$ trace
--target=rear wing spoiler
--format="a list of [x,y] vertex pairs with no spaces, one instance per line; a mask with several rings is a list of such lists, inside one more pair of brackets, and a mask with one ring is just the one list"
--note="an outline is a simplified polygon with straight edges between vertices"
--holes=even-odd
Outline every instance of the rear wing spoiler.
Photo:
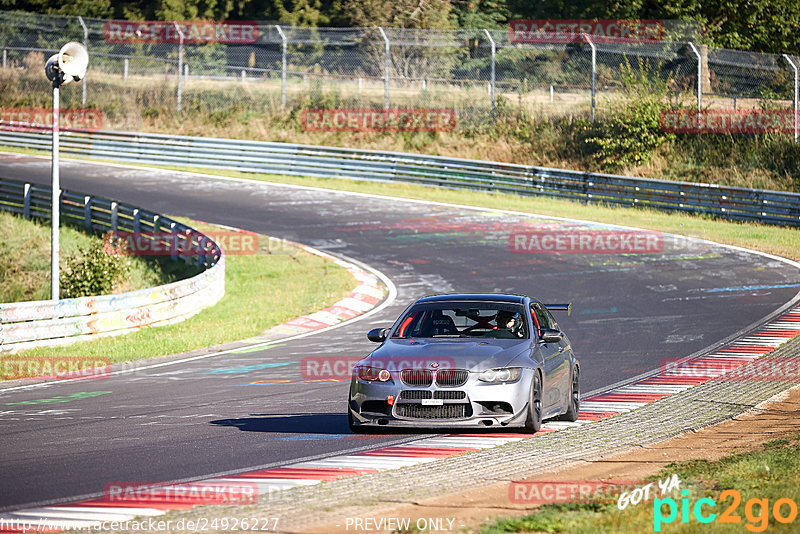
[[572,307],[572,303],[568,303],[564,304],[545,304],[545,306],[548,310],[555,311],[566,311],[567,315],[571,315]]

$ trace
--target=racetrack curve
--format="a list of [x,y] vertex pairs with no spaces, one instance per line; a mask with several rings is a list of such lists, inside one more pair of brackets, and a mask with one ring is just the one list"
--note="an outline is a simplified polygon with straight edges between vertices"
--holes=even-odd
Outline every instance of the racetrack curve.
[[[573,301],[573,316],[557,316],[582,363],[583,390],[596,390],[658,367],[663,360],[683,357],[715,344],[781,308],[798,294],[800,271],[793,265],[773,258],[699,241],[664,238],[662,252],[630,255],[588,254],[517,254],[509,248],[509,233],[523,229],[577,230],[592,225],[523,215],[299,187],[73,161],[61,162],[62,188],[118,199],[162,213],[225,224],[295,241],[359,260],[385,273],[398,288],[397,301],[371,318],[324,333],[282,343],[257,351],[217,356],[112,377],[104,381],[60,383],[20,390],[0,391],[0,476],[0,509],[7,510],[44,502],[100,493],[107,482],[179,480],[270,465],[417,439],[421,434],[398,433],[364,436],[349,434],[345,416],[347,383],[313,382],[301,375],[300,362],[307,356],[357,357],[374,347],[363,335],[370,327],[388,326],[405,306],[423,294],[454,291],[526,293],[546,301]],[[0,154],[0,177],[49,184],[49,159]],[[56,404],[19,404],[58,396],[76,399]],[[100,393],[90,398],[68,397],[81,392]]]

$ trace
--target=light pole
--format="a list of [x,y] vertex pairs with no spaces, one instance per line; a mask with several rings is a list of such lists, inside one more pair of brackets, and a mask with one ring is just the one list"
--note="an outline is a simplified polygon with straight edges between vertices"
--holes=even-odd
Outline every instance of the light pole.
[[490,93],[492,115],[494,119],[496,99],[495,97],[496,69],[496,43],[488,29],[483,29],[490,43],[491,47],[491,60],[490,83]]
[[84,78],[88,64],[88,53],[85,46],[76,42],[70,42],[62,47],[59,52],[48,59],[45,66],[45,72],[48,79],[52,82],[53,95],[51,186],[51,298],[54,302],[59,300],[59,258],[60,254],[59,239],[60,211],[59,141],[59,87],[72,81],[79,81]]
[[286,104],[286,90],[287,58],[287,38],[281,27],[276,24],[276,28],[282,40],[282,57],[281,80],[281,108],[284,109]]
[[588,34],[582,32],[581,35],[589,45],[591,50],[591,121],[595,122],[596,96],[596,74],[597,70],[596,61],[596,46],[590,38]]
[[[84,34],[83,42],[84,46],[88,48],[88,29],[82,17],[78,15],[78,20],[83,30],[83,36]],[[84,77],[82,81],[82,95],[81,104],[84,108],[86,103],[86,78]]]
[[173,21],[173,24],[179,36],[179,55],[178,60],[177,83],[177,111],[181,112],[182,92],[182,82],[181,82],[183,66],[184,40],[185,36],[180,26],[177,21]]

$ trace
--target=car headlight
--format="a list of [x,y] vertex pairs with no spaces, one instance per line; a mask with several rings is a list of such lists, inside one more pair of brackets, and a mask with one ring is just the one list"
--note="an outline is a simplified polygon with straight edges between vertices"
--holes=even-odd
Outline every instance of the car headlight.
[[478,377],[479,380],[485,382],[494,383],[513,382],[519,380],[523,368],[513,367],[511,368],[498,368],[485,370],[480,373]]
[[358,378],[364,381],[379,381],[384,382],[391,381],[391,373],[386,369],[367,366],[359,366],[357,369],[357,374]]

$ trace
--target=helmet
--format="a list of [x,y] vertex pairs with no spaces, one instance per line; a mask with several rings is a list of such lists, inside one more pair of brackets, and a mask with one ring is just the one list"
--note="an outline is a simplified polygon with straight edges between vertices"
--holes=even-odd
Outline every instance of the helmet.
[[497,314],[496,319],[497,329],[505,329],[518,336],[519,336],[523,325],[521,315],[512,311],[500,310]]
[[496,316],[496,323],[498,328],[509,328],[508,323],[514,319],[515,314],[512,312],[504,310],[499,310]]

